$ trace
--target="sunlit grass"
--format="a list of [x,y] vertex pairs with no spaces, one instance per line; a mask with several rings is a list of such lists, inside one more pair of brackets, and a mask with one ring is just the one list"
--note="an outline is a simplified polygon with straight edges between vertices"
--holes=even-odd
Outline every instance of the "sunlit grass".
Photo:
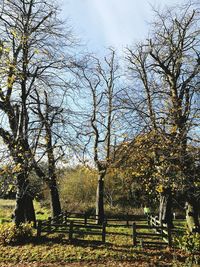
[[[187,256],[187,254],[179,253],[181,252],[167,249],[147,249],[139,247],[133,247],[131,243],[131,238],[114,235],[108,238],[106,244],[101,244],[103,243],[93,241],[92,238],[87,238],[90,240],[75,240],[71,243],[66,239],[59,240],[55,241],[51,240],[38,243],[34,243],[21,246],[0,246],[0,267],[2,262],[13,263],[13,265],[19,262],[25,262],[52,263],[56,263],[59,267],[59,263],[84,262],[88,267],[87,263],[97,263],[115,262],[117,267],[123,262],[140,262],[141,266],[145,263],[149,266],[174,266],[172,264],[175,259],[178,264],[184,263]],[[108,267],[112,265],[104,265]],[[152,265],[156,263],[158,265]]]
[[[1,223],[13,220],[12,219],[12,215],[15,207],[15,200],[5,199],[0,199],[0,223]],[[34,205],[36,214],[36,219],[39,220],[43,220],[47,219],[50,215],[50,211],[46,208],[41,206],[41,205],[38,201],[34,201]]]
[[[59,234],[53,234],[46,238],[36,239],[36,230],[34,230],[34,236],[30,244],[15,246],[0,246],[0,266],[4,266],[3,263],[11,264],[11,266],[15,266],[19,262],[27,262],[31,265],[33,262],[42,263],[54,263],[57,267],[60,263],[85,262],[85,267],[98,262],[99,266],[129,266],[129,263],[135,263],[135,266],[186,266],[184,263],[188,255],[178,250],[166,248],[161,249],[160,247],[156,249],[144,248],[140,244],[136,247],[133,247],[132,232],[131,224],[129,227],[120,227],[108,226],[106,229],[106,242],[104,245],[101,241],[101,236],[90,236],[86,233],[83,235],[74,235],[73,241],[69,242],[67,233]],[[15,206],[15,200],[0,200],[0,212],[1,218],[9,219]],[[34,201],[37,219],[47,219],[51,212],[46,208],[42,207],[38,202]],[[180,227],[184,225],[184,222],[180,220],[174,223]],[[136,222],[136,224],[143,224],[146,222]],[[122,265],[124,261],[125,265]]]
[[14,200],[0,199],[0,222],[9,221],[11,221],[11,217],[15,206],[15,202]]

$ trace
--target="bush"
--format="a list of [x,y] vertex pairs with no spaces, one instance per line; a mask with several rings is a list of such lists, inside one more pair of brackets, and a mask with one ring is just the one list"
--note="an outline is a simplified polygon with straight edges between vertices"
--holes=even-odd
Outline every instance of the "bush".
[[180,248],[190,253],[194,254],[199,252],[200,250],[200,233],[191,233],[187,232],[186,234],[181,237],[177,238],[177,242],[179,247]]
[[94,171],[87,168],[83,166],[77,166],[76,168],[72,169],[67,169],[62,175],[59,180],[59,185],[60,183],[59,189],[61,202],[63,209],[70,211],[80,211],[80,212],[84,210],[91,209],[95,204],[96,193],[97,179],[97,175]]
[[8,223],[0,225],[0,243],[4,245],[11,245],[25,243],[33,236],[32,227],[32,225],[27,223],[25,224],[21,224],[17,227],[14,223]]

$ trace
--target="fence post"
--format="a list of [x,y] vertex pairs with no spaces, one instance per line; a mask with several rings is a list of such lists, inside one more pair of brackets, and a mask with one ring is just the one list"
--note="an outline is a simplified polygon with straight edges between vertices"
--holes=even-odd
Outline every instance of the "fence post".
[[108,219],[107,216],[105,216],[104,221],[105,225],[109,224],[108,223]]
[[67,223],[67,211],[65,211],[64,214],[63,218],[63,222],[64,224]]
[[168,242],[168,246],[171,247],[172,247],[172,240],[171,229],[167,224],[167,230]]
[[161,228],[161,232],[160,232],[163,239],[163,229],[164,225],[163,227],[163,222],[160,223]]
[[153,216],[151,214],[150,219],[150,224],[152,227],[153,223]]
[[64,214],[63,211],[60,215],[59,223],[63,223],[64,218]]
[[58,215],[57,216],[53,218],[53,223],[60,223],[60,214]]
[[159,228],[160,224],[160,221],[158,221],[158,217],[156,215],[155,217],[155,222],[156,228],[158,226]]
[[51,217],[48,217],[48,223],[47,221],[48,227],[48,232],[51,232]]
[[95,219],[97,225],[99,220],[99,215],[97,214],[95,214]]
[[71,221],[69,227],[69,240],[71,241],[73,238],[73,221]]
[[85,213],[84,216],[84,224],[87,225],[87,213]]
[[129,226],[129,214],[128,213],[126,214],[127,218],[126,225]]
[[150,216],[151,215],[147,214],[147,222],[150,227]]
[[37,229],[37,237],[40,237],[41,235],[42,221],[39,220],[38,222]]
[[103,222],[102,227],[102,242],[105,243],[106,237],[106,222]]
[[133,246],[136,246],[137,244],[137,239],[136,241],[137,236],[136,229],[136,223],[133,223],[133,227],[132,225],[133,229]]

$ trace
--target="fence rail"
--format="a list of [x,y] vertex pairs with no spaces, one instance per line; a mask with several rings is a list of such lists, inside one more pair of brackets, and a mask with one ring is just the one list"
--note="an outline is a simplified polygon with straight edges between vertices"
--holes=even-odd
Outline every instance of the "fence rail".
[[[66,233],[71,241],[76,234],[81,236],[86,235],[92,235],[101,236],[102,242],[105,242],[106,236],[106,226],[117,227],[121,226],[126,227],[131,227],[133,222],[137,220],[138,221],[146,221],[146,216],[133,215],[127,214],[123,216],[115,216],[105,217],[104,223],[101,225],[97,224],[98,215],[92,215],[87,213],[83,213],[71,212],[66,211],[53,218],[49,217],[48,220],[42,221],[38,221],[37,226],[37,236],[40,237],[44,233],[47,235],[53,233]],[[120,233],[116,233],[112,232],[108,232],[108,234],[123,235]],[[127,234],[123,234],[131,237],[132,235]]]
[[[107,217],[102,225],[97,225],[96,220],[97,216],[88,214],[88,213],[63,212],[58,216],[53,218],[49,217],[47,221],[38,221],[37,230],[37,236],[40,237],[44,233],[48,234],[53,233],[63,233],[68,235],[69,240],[71,240],[78,236],[84,236],[88,235],[101,236],[102,243],[106,241],[106,236],[112,234],[116,235],[120,235],[131,236],[134,247],[138,244],[165,245],[172,246],[172,232],[170,228],[165,224],[160,224],[158,218],[151,215],[148,216],[148,218],[145,216],[131,215],[127,214],[123,216],[119,216]],[[106,226],[113,227],[117,227],[121,226],[126,227],[132,227],[132,234],[121,233],[117,233],[111,230],[106,233]]]
[[46,220],[48,221],[38,221],[37,232],[37,237],[39,237],[44,233],[48,234],[53,233],[63,233],[68,234],[68,236],[69,240],[73,240],[75,234],[81,236],[86,235],[90,235],[101,236],[101,239],[103,243],[105,243],[106,235],[106,225],[104,222],[101,226],[99,225],[91,225],[87,224],[87,225],[81,223],[77,223],[73,221],[66,222],[62,224],[60,223],[53,222],[50,220]]
[[[92,224],[96,224],[97,218],[98,220],[98,215],[95,215],[86,213],[82,213],[70,212],[66,211],[64,212],[63,212],[59,215],[58,216],[53,218],[49,217],[48,220],[49,221],[50,220],[54,222],[59,222],[63,223],[72,220],[75,222],[81,222],[85,224],[86,225],[87,223]],[[116,226],[132,226],[132,223],[135,221],[141,221],[146,222],[147,218],[145,215],[133,215],[126,213],[128,214],[123,215],[113,216],[105,216],[104,221],[105,221],[107,225]]]
[[[144,244],[159,245],[168,245],[170,248],[172,245],[172,234],[171,230],[168,226],[167,224],[160,224],[158,218],[151,215],[149,215],[147,221],[148,221],[148,225],[141,225],[134,223],[133,224],[133,245],[135,246],[140,242]],[[145,229],[149,231],[145,233],[144,232],[140,232],[140,230],[145,230]],[[153,238],[156,241],[152,241]],[[153,232],[149,232],[152,231],[153,229]],[[151,239],[151,241],[148,240]]]

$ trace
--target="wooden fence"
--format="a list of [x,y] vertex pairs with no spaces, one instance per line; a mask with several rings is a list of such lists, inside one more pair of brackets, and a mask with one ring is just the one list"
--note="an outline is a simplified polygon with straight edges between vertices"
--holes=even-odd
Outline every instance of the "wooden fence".
[[132,227],[132,234],[128,234],[124,233],[122,234],[132,237],[134,247],[139,244],[164,245],[168,245],[170,248],[172,245],[171,229],[164,224],[160,225],[160,223],[157,217],[151,216],[146,217],[146,216],[131,215],[127,214],[124,216],[119,216],[107,217],[102,225],[96,224],[97,216],[85,213],[63,212],[58,216],[54,218],[49,217],[47,221],[38,221],[37,230],[37,236],[40,237],[44,233],[48,234],[53,233],[63,233],[68,235],[69,240],[79,237],[89,236],[92,235],[97,236],[101,236],[101,240],[105,243],[107,234],[112,234],[117,235],[122,233],[116,233],[115,231],[106,233],[106,227],[117,227],[121,226],[126,227]]
[[160,222],[157,216],[153,216],[151,215],[149,216],[148,217],[148,224],[149,224],[153,227],[155,227],[154,230],[156,233],[161,234],[163,240],[167,242],[170,248],[172,245],[172,229],[166,224],[160,223]]
[[148,225],[141,225],[134,223],[133,224],[133,245],[135,246],[140,243],[145,244],[156,245],[168,245],[170,248],[172,245],[172,232],[170,228],[165,224],[160,224],[158,218],[151,215],[149,215],[147,221],[148,219]]
[[[117,227],[123,226],[124,227],[131,227],[134,221],[147,221],[146,216],[133,215],[127,214],[123,216],[119,216],[105,217],[104,223],[98,226],[96,222],[98,217],[96,215],[92,215],[87,213],[83,213],[69,212],[65,211],[58,216],[53,218],[49,217],[47,221],[38,221],[37,228],[37,236],[40,237],[44,233],[47,235],[51,233],[66,233],[71,241],[75,236],[92,235],[101,236],[102,242],[105,242],[106,236],[106,226]],[[120,233],[109,232],[109,234],[114,234],[118,235]],[[128,235],[127,233],[122,235]],[[131,237],[133,236],[129,235],[131,239]]]
[[108,226],[117,227],[121,226],[126,227],[131,227],[133,223],[133,222],[137,221],[138,222],[145,222],[147,221],[147,217],[144,215],[131,215],[127,213],[127,214],[119,216],[105,217],[105,220]]
[[91,235],[97,236],[101,236],[101,239],[103,243],[105,243],[106,235],[106,225],[104,222],[102,225],[90,224],[86,224],[81,221],[69,221],[65,220],[64,222],[58,219],[61,219],[61,215],[60,218],[56,218],[52,219],[50,218],[46,221],[38,221],[37,230],[37,237],[39,237],[44,233],[48,234],[55,233],[63,233],[68,235],[69,240],[73,240],[75,236],[78,236],[83,237],[86,235],[92,236]]
[[[72,220],[75,222],[82,222],[86,225],[87,223],[92,224],[96,224],[98,217],[97,215],[87,214],[89,213],[83,213],[69,212],[65,211],[58,216],[54,218],[49,217],[49,219],[54,221],[57,222],[66,223],[64,222]],[[116,227],[123,226],[128,226],[128,227],[132,226],[132,223],[136,221],[147,221],[147,217],[144,215],[133,215],[126,213],[128,214],[123,215],[113,216],[105,216],[104,221],[109,226],[118,226]]]

